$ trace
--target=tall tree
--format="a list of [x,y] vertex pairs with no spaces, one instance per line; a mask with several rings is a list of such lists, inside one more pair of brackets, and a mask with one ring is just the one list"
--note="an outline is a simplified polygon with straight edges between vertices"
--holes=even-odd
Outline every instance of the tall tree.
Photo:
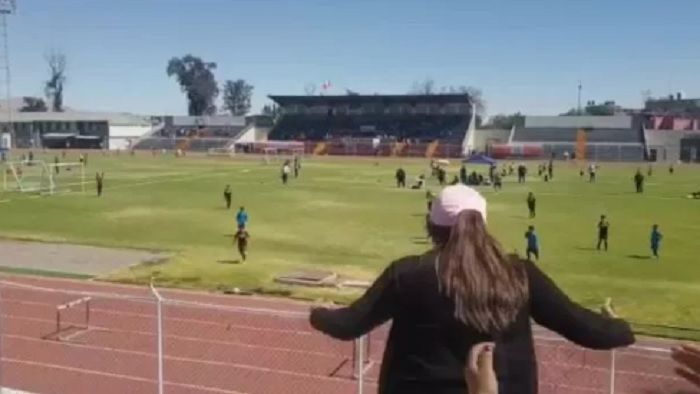
[[477,115],[482,116],[485,114],[486,108],[486,103],[483,97],[483,93],[481,89],[476,87],[470,86],[465,86],[462,85],[458,86],[451,86],[441,89],[445,92],[453,94],[465,94],[469,95],[471,101],[474,106]]
[[237,80],[227,80],[224,85],[223,94],[223,104],[225,109],[235,116],[244,116],[250,111],[252,94],[254,87],[241,78]]
[[502,114],[498,114],[491,117],[488,124],[484,126],[484,128],[497,129],[509,129],[518,124],[522,124],[524,121],[524,116],[519,112],[509,115]]
[[264,105],[261,111],[261,114],[264,115],[272,117],[273,119],[277,117],[280,113],[280,108],[278,105],[274,104],[268,104]]
[[41,98],[33,97],[23,97],[24,106],[20,108],[19,112],[47,112],[48,108],[45,101]]
[[416,94],[430,95],[435,94],[436,90],[435,81],[431,78],[427,78],[421,81],[414,81],[414,82],[410,91],[411,93]]
[[311,96],[315,95],[317,88],[316,84],[312,82],[307,82],[304,86],[304,91],[307,96]]
[[188,113],[192,116],[210,115],[216,113],[216,108],[215,101],[219,93],[219,91],[213,71],[218,66],[213,62],[205,62],[200,58],[189,54],[180,58],[174,57],[168,63],[166,71],[169,77],[175,76],[177,79],[182,91],[186,94],[188,102]]
[[48,80],[45,82],[44,91],[48,101],[51,103],[52,110],[55,112],[63,112],[63,99],[64,85],[66,81],[66,68],[67,64],[65,55],[61,52],[53,51],[45,55],[45,60],[49,68],[50,75]]

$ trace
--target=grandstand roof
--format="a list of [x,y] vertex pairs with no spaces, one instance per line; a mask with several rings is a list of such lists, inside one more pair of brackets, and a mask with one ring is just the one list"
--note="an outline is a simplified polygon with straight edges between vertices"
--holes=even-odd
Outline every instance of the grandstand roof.
[[270,95],[269,98],[282,106],[293,104],[319,105],[320,104],[341,104],[377,102],[384,103],[412,103],[416,102],[427,103],[463,103],[467,104],[471,103],[469,95],[465,94],[435,94],[431,95],[341,95],[319,96],[309,96],[301,95],[297,96],[289,95]]

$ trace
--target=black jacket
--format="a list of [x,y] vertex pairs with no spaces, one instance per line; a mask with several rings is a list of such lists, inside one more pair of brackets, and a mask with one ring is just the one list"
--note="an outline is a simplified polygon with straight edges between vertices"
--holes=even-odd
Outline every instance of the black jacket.
[[[443,394],[463,394],[467,393],[464,375],[465,358],[473,344],[495,339],[479,333],[454,319],[452,303],[439,292],[433,254],[421,256],[411,256],[392,263],[361,298],[348,307],[334,310],[321,308],[312,311],[310,320],[313,327],[337,339],[348,340],[359,337],[393,318],[393,322],[384,355],[379,385],[379,394],[407,394],[420,393]],[[627,323],[621,320],[607,318],[573,303],[533,262],[521,261],[527,268],[530,292],[530,302],[521,312],[511,328],[496,339],[495,368],[498,377],[500,394],[537,394],[537,371],[530,318],[579,345],[593,349],[609,349],[633,344],[634,337]]]

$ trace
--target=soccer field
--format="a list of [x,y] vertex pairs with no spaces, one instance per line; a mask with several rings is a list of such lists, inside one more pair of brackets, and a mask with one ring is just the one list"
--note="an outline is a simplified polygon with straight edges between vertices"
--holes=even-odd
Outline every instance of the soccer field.
[[[279,178],[281,163],[264,164],[260,158],[215,159],[195,156],[179,158],[141,153],[134,157],[91,154],[86,178],[92,182],[96,171],[105,171],[105,196],[97,199],[91,182],[85,195],[78,192],[39,198],[7,192],[0,196],[0,237],[172,251],[176,256],[164,264],[126,268],[108,275],[103,279],[147,283],[153,275],[161,285],[214,289],[235,288],[288,292],[295,296],[347,300],[357,296],[358,292],[284,287],[273,282],[274,275],[302,269],[328,269],[355,279],[371,279],[395,258],[427,250],[424,227],[426,204],[425,191],[395,189],[393,175],[399,164],[406,169],[411,184],[416,174],[429,172],[427,159],[305,158],[300,178],[283,187]],[[531,175],[526,184],[517,184],[514,177],[505,178],[502,192],[481,188],[489,203],[489,227],[507,250],[524,251],[524,232],[529,224],[535,225],[541,243],[541,265],[573,298],[591,307],[598,307],[606,297],[612,297],[620,314],[634,322],[700,328],[700,262],[696,261],[700,251],[700,201],[684,198],[689,192],[700,190],[700,167],[681,164],[671,176],[666,166],[658,165],[647,179],[644,195],[635,194],[632,179],[636,165],[601,164],[595,185],[579,177],[579,167],[572,163],[556,163],[554,181],[547,183]],[[236,207],[243,205],[249,211],[250,255],[246,264],[233,264],[238,257],[233,241]],[[595,251],[598,217],[606,213],[610,222],[610,251]],[[649,234],[653,223],[658,223],[663,236],[660,261],[650,259]],[[525,200],[528,191],[536,194],[538,218],[529,220]],[[226,183],[233,188],[233,209],[225,211],[222,193]],[[667,334],[668,330],[640,325],[636,326],[648,333]],[[458,172],[457,162],[448,169],[448,179]],[[440,188],[430,179],[428,188],[436,192]],[[529,164],[530,175],[536,172],[536,163]],[[675,334],[698,338],[697,334]]]

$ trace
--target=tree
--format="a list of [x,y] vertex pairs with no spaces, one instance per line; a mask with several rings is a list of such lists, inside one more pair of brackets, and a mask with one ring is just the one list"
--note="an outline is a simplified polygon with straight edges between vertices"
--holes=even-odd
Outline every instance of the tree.
[[431,78],[426,78],[425,80],[419,81],[414,81],[414,82],[410,91],[413,94],[417,94],[430,95],[435,94],[436,89],[435,85],[435,81]]
[[19,112],[47,112],[48,108],[45,101],[41,98],[33,97],[23,97],[24,106],[20,108]]
[[66,81],[66,66],[67,64],[65,55],[60,52],[53,51],[45,55],[45,59],[49,67],[50,77],[45,83],[44,90],[47,99],[51,104],[53,112],[63,112],[63,99],[64,85]]
[[264,115],[272,117],[273,119],[277,117],[280,113],[280,107],[275,104],[267,104],[265,105],[264,105],[261,111],[261,114]]
[[475,109],[477,115],[483,116],[486,111],[486,103],[483,97],[483,93],[481,89],[476,87],[468,86],[459,86],[459,93],[465,93],[469,95],[470,99]]
[[307,82],[304,86],[304,91],[307,96],[311,96],[315,95],[317,88],[315,83],[311,82]]
[[235,116],[244,116],[250,111],[251,105],[251,98],[254,87],[241,78],[237,80],[227,80],[224,85],[223,94],[224,108]]
[[[451,86],[444,86],[439,89],[439,94],[465,94],[469,95],[471,101],[475,108],[477,116],[484,116],[486,109],[486,103],[484,99],[482,90],[478,88],[470,86]],[[429,78],[422,81],[415,81],[412,86],[410,93],[415,94],[423,94],[427,95],[436,94],[436,85],[433,79]]]
[[173,57],[168,63],[166,71],[169,77],[175,76],[177,79],[182,91],[186,94],[188,102],[188,114],[192,116],[197,116],[214,114],[216,110],[215,100],[219,94],[219,90],[213,72],[217,66],[215,62],[205,62],[200,58],[189,54],[181,58]]
[[499,114],[492,116],[489,122],[484,128],[497,129],[511,129],[515,125],[522,124],[524,120],[524,115],[519,112],[509,115]]
[[474,106],[477,115],[482,116],[485,114],[486,108],[486,103],[483,97],[483,93],[481,89],[471,86],[465,86],[462,85],[458,86],[453,86],[443,87],[441,90],[442,92],[452,94],[467,94],[470,98],[470,100]]

